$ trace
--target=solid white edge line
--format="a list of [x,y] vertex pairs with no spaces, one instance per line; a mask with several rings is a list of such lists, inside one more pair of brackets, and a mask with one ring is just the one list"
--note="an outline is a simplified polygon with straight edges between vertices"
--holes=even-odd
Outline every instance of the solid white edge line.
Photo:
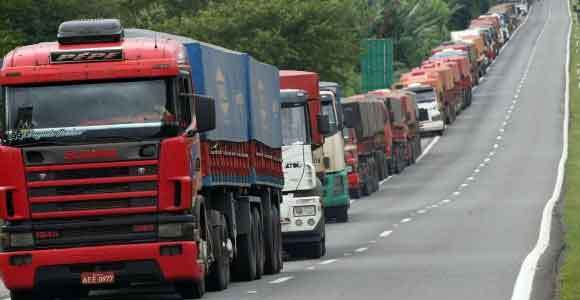
[[428,145],[423,152],[416,160],[416,162],[420,162],[430,151],[435,144],[439,141],[441,137],[440,136],[436,136]]
[[515,283],[512,295],[511,300],[527,300],[531,298],[533,282],[540,258],[545,252],[549,246],[553,211],[556,203],[560,197],[564,180],[565,165],[568,153],[568,123],[569,125],[570,79],[569,73],[570,65],[570,46],[573,24],[571,9],[569,0],[567,0],[570,23],[566,48],[567,55],[565,69],[566,75],[565,102],[563,128],[563,145],[562,154],[559,163],[557,176],[555,186],[551,196],[543,210],[541,224],[537,242],[533,249],[526,257],[522,264]]
[[391,180],[393,176],[391,176],[393,175],[389,176],[383,180],[379,182],[379,185],[382,185],[386,183],[390,180]]
[[287,276],[285,277],[281,277],[275,280],[270,281],[269,283],[272,284],[277,284],[285,282],[290,280],[294,278],[293,276]]

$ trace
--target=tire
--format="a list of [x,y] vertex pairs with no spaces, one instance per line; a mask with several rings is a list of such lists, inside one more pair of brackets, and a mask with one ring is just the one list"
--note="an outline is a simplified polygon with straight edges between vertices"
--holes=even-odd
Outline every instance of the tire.
[[10,291],[10,299],[13,300],[33,300],[42,299],[44,300],[50,298],[45,296],[44,297],[40,296],[40,293],[36,293],[33,291]]
[[305,256],[312,259],[318,259],[326,255],[325,231],[325,226],[323,223],[323,228],[322,233],[321,240],[313,244],[306,246],[306,251]]
[[[268,226],[264,226],[265,258],[264,274],[277,274],[280,270],[280,266],[281,260],[278,258],[282,255],[281,250],[279,243],[280,239],[279,236],[281,233],[280,226],[280,222],[276,207],[272,206],[270,213],[270,219],[269,217],[270,225]],[[267,223],[268,219],[265,220]]]
[[265,249],[263,231],[263,223],[260,212],[257,208],[253,209],[254,228],[255,228],[254,232],[255,238],[254,238],[256,253],[256,279],[260,279],[264,273],[265,257]]
[[348,222],[349,218],[348,211],[348,206],[344,205],[346,206],[341,207],[339,211],[338,211],[335,220],[336,218],[336,222],[343,223],[344,223]]
[[78,300],[89,296],[90,290],[86,288],[81,287],[78,287],[74,288],[68,288],[61,294],[59,298],[63,300]]
[[230,281],[230,256],[227,247],[228,232],[227,223],[224,215],[218,212],[214,212],[219,214],[218,221],[219,219],[219,224],[213,225],[212,234],[213,253],[215,260],[210,268],[206,284],[209,291],[219,291],[224,290],[227,288]]
[[239,235],[237,238],[237,254],[236,258],[234,262],[234,273],[236,280],[243,281],[253,281],[256,277],[256,271],[257,261],[255,248],[255,244],[253,241],[255,237],[253,231],[254,225],[253,217],[253,213],[250,213],[250,224],[252,229],[250,233]]
[[350,194],[351,198],[358,199],[360,199],[362,195],[362,192],[360,187],[355,189],[354,189],[350,191]]
[[277,231],[276,229],[277,234],[276,237],[277,237],[276,241],[277,265],[276,272],[274,273],[279,273],[283,268],[283,249],[282,238],[281,221],[280,212],[278,207],[274,207],[275,218],[273,218],[273,221],[276,225]]
[[198,299],[202,297],[205,293],[205,280],[201,279],[199,282],[185,281],[179,281],[174,283],[175,289],[180,296],[184,299]]
[[421,141],[421,137],[419,136],[415,139],[417,139],[417,149],[418,157],[422,155],[423,151]]

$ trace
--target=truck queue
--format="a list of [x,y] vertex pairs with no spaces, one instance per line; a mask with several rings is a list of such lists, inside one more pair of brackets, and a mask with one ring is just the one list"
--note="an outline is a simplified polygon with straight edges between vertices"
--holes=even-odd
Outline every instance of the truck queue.
[[472,103],[472,91],[522,21],[513,4],[501,4],[472,21],[468,29],[451,33],[451,40],[433,49],[431,57],[402,76],[395,85],[344,98],[339,83],[322,81],[315,72],[276,69],[245,54],[175,35],[136,29],[124,29],[118,20],[94,20],[72,21],[61,24],[56,42],[20,47],[5,56],[0,74],[3,95],[0,104],[7,114],[0,117],[0,202],[1,234],[0,273],[14,300],[48,299],[58,297],[78,299],[91,291],[152,283],[170,283],[183,298],[199,298],[208,290],[226,290],[231,279],[249,281],[282,271],[284,254],[298,257],[319,258],[326,254],[326,222],[348,222],[351,200],[378,192],[381,181],[415,163],[422,153],[421,137],[428,134],[442,135]]

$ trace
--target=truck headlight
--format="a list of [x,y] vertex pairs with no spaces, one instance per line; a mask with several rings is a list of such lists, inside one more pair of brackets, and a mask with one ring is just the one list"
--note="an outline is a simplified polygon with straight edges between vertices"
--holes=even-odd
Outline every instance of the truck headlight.
[[14,248],[17,248],[30,247],[34,246],[34,237],[32,233],[13,233],[9,235],[10,242],[10,246]]
[[316,216],[316,206],[312,205],[307,205],[309,206],[295,206],[293,209],[293,215],[296,217]]

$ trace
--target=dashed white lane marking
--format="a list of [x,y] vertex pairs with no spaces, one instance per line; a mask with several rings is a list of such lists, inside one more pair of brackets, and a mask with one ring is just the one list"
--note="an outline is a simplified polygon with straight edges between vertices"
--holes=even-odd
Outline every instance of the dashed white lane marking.
[[504,128],[500,128],[499,131],[500,132],[502,133],[506,131],[505,130]]
[[464,183],[460,185],[463,189],[464,188],[470,185],[466,183]]
[[428,211],[424,209],[420,209],[422,210],[418,210],[417,213],[418,214],[424,214]]
[[407,223],[413,220],[410,218],[404,218],[406,219],[402,219],[401,222],[402,223]]
[[485,163],[481,163],[479,166],[482,168],[486,166],[486,164]]
[[470,181],[474,181],[475,179],[475,177],[471,176],[472,177],[468,177],[467,180]]
[[480,171],[480,169],[476,169],[475,168],[474,173],[479,173]]
[[390,180],[391,180],[393,176],[388,176],[388,177],[381,181],[379,184],[382,185],[386,183]]
[[430,142],[423,152],[416,160],[416,162],[418,162],[422,160],[430,151],[436,143],[440,140],[440,136],[437,136]]
[[492,150],[489,154],[490,157],[494,156],[496,153],[493,151]]
[[270,281],[269,283],[272,284],[277,284],[285,282],[290,280],[294,278],[293,276],[285,276],[287,277],[282,277],[275,280]]
[[440,206],[438,204],[435,204],[431,205],[431,208],[437,208]]
[[504,138],[500,135],[499,135],[495,138],[498,140],[502,140]]
[[445,199],[440,202],[446,204],[451,202],[451,200],[449,199]]
[[364,252],[368,250],[368,247],[360,247],[362,248],[358,248],[354,250],[356,253],[360,253]]
[[337,261],[337,259],[327,259],[329,260],[325,260],[319,263],[319,265],[324,265],[331,264]]
[[502,124],[504,127],[508,124],[507,120],[506,122],[505,120]]
[[453,192],[453,196],[458,196],[462,193],[458,191],[457,191],[455,192]]
[[311,271],[312,271],[316,269],[316,267],[314,266],[310,266],[305,269]]
[[247,294],[255,294],[258,292],[254,290],[249,290],[251,291],[247,291]]
[[495,149],[496,149],[500,146],[498,144],[494,144],[493,147]]
[[490,158],[486,158],[485,157],[484,162],[486,162],[486,163],[490,161]]
[[379,237],[383,238],[387,237],[392,234],[392,231],[390,230],[386,230],[388,231],[384,231],[378,235],[381,236]]
[[347,253],[349,252],[342,254],[346,257],[352,256],[352,253]]

